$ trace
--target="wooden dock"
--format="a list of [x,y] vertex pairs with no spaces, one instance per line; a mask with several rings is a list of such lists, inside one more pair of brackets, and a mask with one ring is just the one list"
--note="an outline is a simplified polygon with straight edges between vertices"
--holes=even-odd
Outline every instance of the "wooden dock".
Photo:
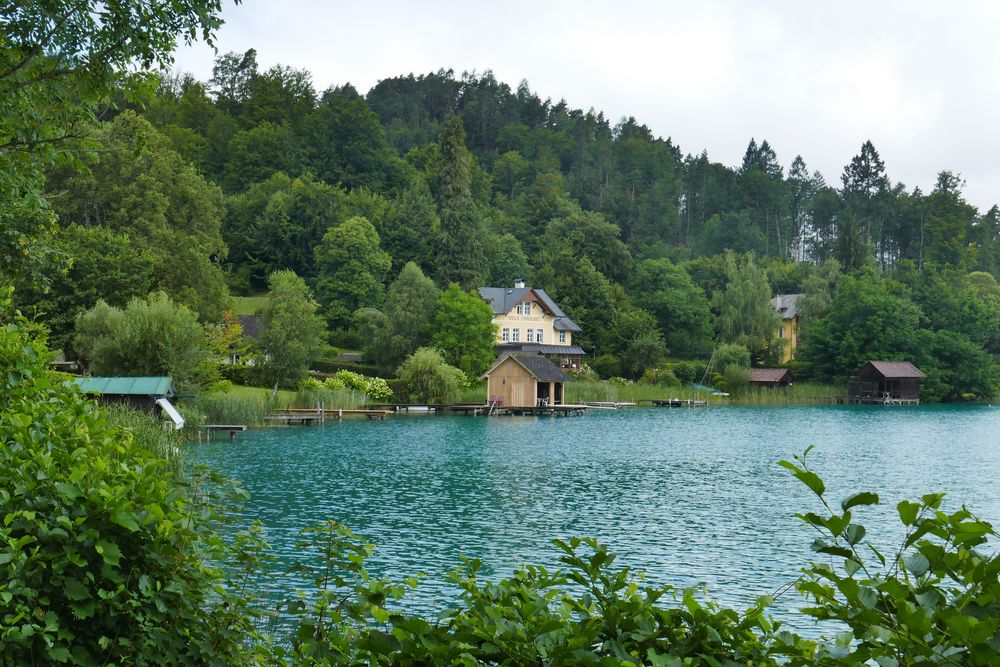
[[230,441],[235,441],[238,432],[246,431],[248,427],[244,425],[209,424],[202,427],[198,431],[198,441],[201,441],[202,430],[205,432],[206,441],[211,441],[212,437],[212,433],[228,432],[230,437]]
[[653,407],[668,408],[678,408],[707,407],[708,403],[706,400],[684,399],[674,398],[668,399],[648,399],[648,401],[641,401],[650,403]]
[[912,406],[919,405],[919,399],[909,398],[887,398],[871,396],[862,397],[852,396],[847,397],[837,397],[837,404],[860,405],[874,405],[897,406]]
[[363,416],[370,420],[384,420],[386,416],[393,414],[390,410],[368,409],[304,409],[290,408],[264,416],[265,422],[273,424],[296,425],[310,425],[321,424],[327,421],[339,421],[352,416]]
[[633,408],[636,407],[636,403],[632,402],[620,402],[582,401],[581,404],[586,406],[591,409],[598,409],[613,410]]

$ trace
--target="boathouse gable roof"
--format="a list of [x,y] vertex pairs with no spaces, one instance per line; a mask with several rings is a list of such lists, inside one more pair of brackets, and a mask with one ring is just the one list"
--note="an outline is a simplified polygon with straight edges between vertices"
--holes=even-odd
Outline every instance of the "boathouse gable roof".
[[859,376],[865,375],[870,368],[883,377],[887,379],[895,379],[911,378],[920,379],[927,376],[909,361],[870,361],[857,372]]
[[784,382],[791,382],[792,378],[790,369],[785,368],[752,368],[750,371],[750,383],[772,384],[776,384]]
[[569,382],[572,378],[545,357],[539,354],[519,352],[505,352],[496,360],[492,366],[480,379],[487,378],[497,368],[509,360],[523,367],[535,380],[543,382]]

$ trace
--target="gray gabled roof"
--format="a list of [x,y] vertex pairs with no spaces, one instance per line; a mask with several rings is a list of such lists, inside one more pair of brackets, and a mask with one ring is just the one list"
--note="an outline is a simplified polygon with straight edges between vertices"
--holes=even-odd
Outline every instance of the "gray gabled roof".
[[478,289],[482,298],[490,304],[495,315],[507,314],[530,292],[536,296],[546,310],[552,313],[554,318],[553,327],[556,331],[563,331],[578,332],[582,329],[566,315],[544,290],[526,287],[519,288],[483,287]]
[[805,294],[785,294],[783,295],[777,295],[770,300],[770,304],[777,314],[784,319],[792,319],[798,315],[797,304],[798,299]]
[[586,354],[580,346],[572,345],[543,344],[531,343],[507,343],[497,346],[500,352],[528,352],[549,355],[574,356],[582,356]]
[[505,352],[496,360],[492,366],[481,378],[485,378],[509,358],[520,365],[538,381],[547,382],[568,382],[572,379],[556,365],[540,354],[521,352]]
[[889,379],[912,378],[923,378],[927,376],[909,361],[871,361],[859,371],[859,375],[869,365],[885,378]]

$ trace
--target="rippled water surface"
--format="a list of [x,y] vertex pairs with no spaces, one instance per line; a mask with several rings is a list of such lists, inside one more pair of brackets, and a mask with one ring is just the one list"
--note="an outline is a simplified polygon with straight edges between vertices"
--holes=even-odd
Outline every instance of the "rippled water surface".
[[[428,575],[407,604],[420,611],[441,610],[454,592],[444,577],[463,555],[483,559],[485,576],[505,575],[524,561],[555,566],[558,556],[550,539],[589,535],[609,544],[623,563],[645,571],[653,582],[681,585],[704,583],[714,597],[727,604],[742,605],[791,581],[808,558],[812,534],[793,517],[794,512],[817,510],[815,497],[775,463],[814,444],[810,459],[836,501],[863,488],[880,492],[884,505],[859,513],[871,536],[888,548],[900,534],[894,507],[897,501],[934,491],[947,491],[950,509],[965,503],[980,516],[1000,525],[1000,409],[985,407],[858,408],[821,406],[595,411],[583,417],[553,418],[392,417],[383,422],[350,421],[322,426],[252,431],[237,440],[191,446],[187,451],[192,463],[205,463],[240,481],[252,496],[247,512],[264,523],[282,574],[295,559],[296,532],[333,517],[378,545],[369,569],[398,579],[422,570]],[[280,596],[309,584],[283,575],[272,584]],[[794,592],[778,601],[778,614],[801,605]]]

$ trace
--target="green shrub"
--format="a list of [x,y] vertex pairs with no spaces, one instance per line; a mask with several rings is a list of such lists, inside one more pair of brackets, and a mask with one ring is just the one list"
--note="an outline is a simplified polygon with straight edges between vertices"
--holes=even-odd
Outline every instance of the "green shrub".
[[670,362],[666,365],[683,385],[687,385],[698,382],[700,382],[705,370],[707,362],[699,361],[679,360]]
[[751,364],[750,353],[745,346],[737,344],[725,344],[719,346],[714,353],[713,366],[718,372],[724,373],[724,369],[729,366],[735,366],[745,368],[749,368]]
[[722,368],[722,376],[724,379],[724,386],[727,391],[734,393],[742,392],[749,387],[750,377],[750,373],[749,369],[735,364],[730,364]]
[[468,386],[468,380],[462,371],[446,363],[439,351],[434,348],[419,348],[403,362],[397,373],[400,379],[405,385],[405,400],[409,402],[439,404],[454,402],[464,388]]
[[16,319],[0,329],[0,526],[0,641],[4,664],[27,665],[69,662],[79,665],[132,664],[182,665],[243,664],[255,633],[245,601],[233,594],[214,564],[228,560],[223,544],[211,530],[213,507],[220,500],[194,480],[181,480],[176,462],[152,450],[165,446],[151,427],[121,413],[109,421],[104,412],[63,379],[45,369],[46,352],[42,342],[30,338],[24,320]]
[[679,380],[670,368],[666,367],[656,367],[645,370],[640,382],[647,384],[654,384],[672,386],[678,386],[681,384]]
[[591,363],[592,370],[602,378],[616,377],[621,375],[621,361],[618,356],[610,354],[606,354],[594,358]]

